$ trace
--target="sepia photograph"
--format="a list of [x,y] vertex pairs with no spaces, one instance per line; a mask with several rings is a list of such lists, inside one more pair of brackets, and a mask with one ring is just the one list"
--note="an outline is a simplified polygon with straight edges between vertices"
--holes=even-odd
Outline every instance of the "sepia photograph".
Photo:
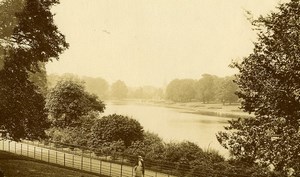
[[167,177],[300,177],[300,0],[105,0],[0,0],[0,177]]

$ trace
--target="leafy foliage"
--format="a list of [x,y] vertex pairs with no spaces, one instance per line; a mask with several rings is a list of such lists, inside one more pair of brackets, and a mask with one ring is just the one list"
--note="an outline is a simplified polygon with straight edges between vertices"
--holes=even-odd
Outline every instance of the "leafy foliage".
[[162,89],[161,88],[157,88],[150,86],[142,86],[144,87],[134,88],[129,89],[128,94],[128,98],[139,99],[154,99],[158,100],[164,98],[164,94]]
[[10,137],[17,140],[23,138],[34,139],[41,138],[45,136],[44,130],[48,127],[45,110],[44,111],[45,100],[40,88],[35,85],[30,79],[28,71],[34,72],[39,71],[41,62],[46,62],[54,58],[58,59],[58,57],[68,46],[63,35],[58,30],[53,21],[53,15],[50,10],[51,6],[59,2],[56,0],[6,0],[0,2],[0,56],[0,89],[0,107],[1,111],[0,116],[1,127],[8,132]]
[[228,103],[230,104],[238,101],[238,96],[235,94],[238,90],[238,85],[233,82],[234,78],[235,77],[225,77],[225,78],[221,80],[221,83],[219,88],[218,93],[217,93],[220,100],[223,104]]
[[114,82],[111,87],[111,97],[114,98],[119,99],[123,99],[127,97],[128,89],[126,85],[123,81],[117,80],[119,81]]
[[103,99],[108,97],[108,93],[109,85],[107,81],[99,77],[96,78],[86,77],[81,78],[84,80],[86,87],[87,91],[96,95],[101,99]]
[[203,74],[201,79],[197,82],[196,89],[196,95],[197,99],[201,100],[204,103],[208,103],[213,100],[214,100],[216,93],[216,83],[217,77],[212,75],[207,74]]
[[[1,17],[1,21],[9,18],[8,14],[13,14],[9,21],[17,22],[13,28],[10,35],[6,35],[9,33],[9,27],[12,25],[5,25],[4,31],[0,33],[5,35],[2,39],[2,46],[5,46],[5,49],[9,55],[14,56],[7,59],[13,59],[13,62],[20,66],[24,67],[28,70],[32,70],[34,68],[38,68],[38,62],[47,62],[54,58],[58,59],[60,54],[68,47],[68,43],[65,42],[65,37],[58,30],[56,26],[53,21],[53,15],[50,10],[51,6],[57,4],[59,0],[46,0],[42,1],[38,0],[26,0],[22,1],[14,0],[8,0],[3,4],[10,4],[14,5],[9,9],[11,9],[17,6],[23,9],[15,13],[4,13],[4,18]],[[17,5],[17,3],[21,3],[21,5]],[[8,21],[3,23],[9,23]]]
[[119,141],[119,140],[123,141],[126,147],[130,146],[132,142],[138,140],[142,140],[143,138],[143,128],[138,121],[129,118],[125,116],[113,114],[114,115],[111,115],[105,116],[100,119],[98,119],[92,128],[92,136],[91,143],[90,143],[93,147],[97,147],[99,146],[104,142],[112,142]]
[[81,117],[78,121],[78,126],[61,128],[59,127],[51,127],[51,128],[47,130],[47,134],[51,141],[67,144],[70,144],[78,146],[86,147],[89,145],[89,141],[91,137],[91,129],[99,115],[95,112],[89,112],[88,114]]
[[138,140],[134,142],[126,149],[124,153],[128,155],[136,157],[139,155],[141,155],[147,159],[152,160],[162,160],[163,158],[164,147],[164,143],[162,139],[156,134],[148,132],[144,132],[143,136],[143,140]]
[[46,109],[48,110],[50,120],[54,126],[62,128],[69,127],[75,127],[81,124],[80,118],[86,115],[90,112],[104,112],[105,106],[102,101],[97,98],[97,96],[91,94],[85,91],[82,83],[70,80],[60,80],[57,84],[53,89],[51,89],[47,97]]
[[175,79],[170,82],[167,87],[166,92],[166,99],[177,102],[188,102],[200,100],[204,103],[216,102],[229,103],[237,102],[238,100],[235,94],[237,90],[237,85],[232,81],[234,77],[225,77],[223,78],[208,74],[204,74],[199,80],[185,79]]
[[195,91],[194,84],[195,86],[195,81],[191,79],[186,79],[178,80],[180,79],[175,79],[168,84],[166,91],[166,98],[177,102],[186,102],[191,101],[194,97],[195,99]]
[[47,84],[47,76],[45,64],[40,62],[39,65],[39,69],[34,71],[35,72],[28,72],[29,76],[29,80],[35,84],[39,89],[39,92],[43,94],[44,97],[46,97],[48,89]]
[[270,165],[274,165],[276,171],[282,176],[286,176],[286,172],[290,167],[297,171],[294,173],[299,176],[300,148],[300,133],[299,135],[300,117],[300,81],[300,47],[299,43],[300,29],[299,23],[300,15],[300,2],[297,0],[291,0],[290,2],[279,5],[278,12],[274,12],[269,15],[252,21],[254,26],[258,31],[258,41],[255,45],[254,51],[240,63],[234,62],[233,66],[239,69],[240,73],[237,76],[236,82],[239,87],[238,95],[242,100],[242,107],[245,111],[255,114],[255,118],[233,120],[227,128],[229,131],[219,133],[218,138],[222,145],[230,150],[236,158],[247,162],[258,163],[265,167]]
[[0,73],[1,78],[0,81],[0,93],[1,97],[0,102],[0,124],[2,129],[6,130],[9,134],[10,138],[17,140],[24,138],[31,139],[35,139],[44,138],[45,136],[44,130],[48,128],[49,126],[47,119],[47,115],[44,110],[45,101],[43,95],[38,92],[38,88],[31,82],[27,80],[28,77],[26,72],[14,72],[5,68],[6,69],[1,70]]
[[110,156],[114,159],[115,159],[122,155],[126,147],[124,143],[124,141],[120,140],[117,141],[107,142],[104,141],[95,148],[95,153],[98,155],[103,155]]

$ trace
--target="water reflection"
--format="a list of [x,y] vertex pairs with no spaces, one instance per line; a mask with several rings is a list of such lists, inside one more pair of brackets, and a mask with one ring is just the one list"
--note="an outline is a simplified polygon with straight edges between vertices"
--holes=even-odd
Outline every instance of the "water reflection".
[[190,113],[180,109],[169,108],[156,106],[135,104],[131,103],[126,104],[114,103],[107,103],[107,107],[104,114],[105,115],[113,114],[114,113],[128,116],[133,118],[139,121],[146,131],[148,131],[156,133],[166,141],[182,141],[187,140],[195,143],[199,145],[202,149],[212,148],[220,151],[221,154],[228,156],[228,152],[224,148],[219,145],[215,136],[218,131],[223,131],[225,126],[230,118],[224,118],[211,116],[207,116]]

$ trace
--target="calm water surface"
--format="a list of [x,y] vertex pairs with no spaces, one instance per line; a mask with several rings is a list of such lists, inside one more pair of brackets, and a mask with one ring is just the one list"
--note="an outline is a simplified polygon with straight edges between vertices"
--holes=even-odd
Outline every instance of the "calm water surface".
[[135,119],[139,121],[144,128],[144,130],[156,133],[161,137],[167,142],[172,141],[180,142],[186,140],[193,142],[199,145],[202,149],[212,148],[217,150],[223,155],[228,156],[228,152],[221,146],[219,144],[216,138],[216,133],[219,131],[223,131],[225,126],[230,118],[225,118],[210,116],[201,115],[185,112],[181,109],[168,108],[164,107],[147,105],[143,105],[131,103],[121,104],[116,104],[112,102],[106,102],[106,109],[103,115],[107,115],[115,113],[128,116]]

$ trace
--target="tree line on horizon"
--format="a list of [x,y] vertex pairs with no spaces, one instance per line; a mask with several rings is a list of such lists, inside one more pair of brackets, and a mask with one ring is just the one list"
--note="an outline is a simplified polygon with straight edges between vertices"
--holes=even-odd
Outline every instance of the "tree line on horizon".
[[51,88],[55,86],[58,81],[63,80],[74,80],[82,82],[86,88],[87,91],[98,96],[99,98],[104,100],[111,99],[121,100],[128,99],[163,99],[163,89],[152,86],[148,86],[132,87],[128,86],[124,81],[118,80],[111,84],[106,80],[100,77],[96,77],[80,76],[73,74],[67,73],[69,74],[64,74],[60,75],[52,74],[46,76],[47,78],[46,83],[47,81],[46,87]]
[[168,85],[166,89],[165,96],[166,99],[176,102],[184,102],[199,101],[203,103],[222,103],[224,104],[229,103],[229,104],[238,102],[238,98],[236,94],[238,87],[233,81],[235,76],[220,77],[213,75],[207,74],[203,74],[199,80],[189,79],[175,79],[171,81]]
[[154,100],[168,100],[176,102],[188,102],[197,101],[205,103],[218,103],[229,104],[238,102],[238,98],[235,93],[238,89],[237,85],[233,82],[234,76],[219,77],[214,75],[207,74],[203,74],[199,80],[191,79],[175,79],[170,82],[165,88],[159,88],[152,86],[131,87],[127,86],[125,82],[120,80],[114,82],[110,85],[106,80],[100,77],[95,78],[93,77],[84,76],[80,77],[74,74],[62,74],[64,75],[49,74],[46,79],[47,84],[41,88],[49,87],[47,88],[52,88],[59,80],[70,79],[81,81],[83,82],[88,92],[95,94],[102,99],[138,99],[145,100],[149,99]]

